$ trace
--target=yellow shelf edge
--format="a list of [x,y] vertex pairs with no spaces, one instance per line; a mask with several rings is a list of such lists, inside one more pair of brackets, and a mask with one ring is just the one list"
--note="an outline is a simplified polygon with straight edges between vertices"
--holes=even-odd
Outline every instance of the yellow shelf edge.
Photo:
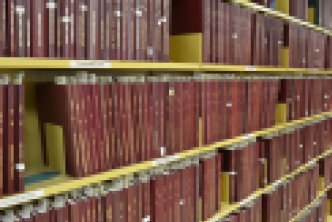
[[[169,156],[165,158],[156,159],[151,161],[147,161],[140,163],[105,172],[87,177],[76,179],[74,178],[70,181],[48,187],[41,190],[30,192],[37,192],[39,191],[38,195],[31,195],[34,197],[29,199],[19,198],[23,195],[27,195],[27,193],[23,194],[18,194],[4,198],[0,202],[0,209],[8,208],[8,207],[31,201],[31,200],[36,199],[41,199],[50,196],[59,194],[64,192],[68,192],[72,190],[99,183],[107,180],[111,180],[123,176],[144,171],[151,169],[163,160],[167,163],[173,161],[178,161],[186,158],[195,156],[206,153],[213,150],[226,148],[230,146],[236,145],[242,142],[246,142],[248,136],[238,136],[238,137],[224,141],[215,143],[205,147],[199,147],[180,153],[173,155],[171,161]],[[300,124],[329,115],[332,115],[332,112],[324,112],[313,116],[308,117],[288,123],[282,124],[277,125],[269,129],[267,129],[253,133],[251,136],[258,137],[265,136],[274,132],[278,131]],[[332,151],[328,150],[321,156],[315,159],[324,157],[327,153],[331,153]],[[20,201],[11,201],[12,197],[17,199]],[[286,176],[281,178],[287,178],[287,174]],[[299,171],[293,171],[296,172],[301,172]]]
[[[221,209],[218,213],[211,218],[206,221],[207,222],[216,221],[227,216],[238,209],[242,207],[242,203],[248,200],[257,198],[265,194],[274,189],[274,185],[270,184],[265,188],[261,188],[256,191],[243,201],[233,204],[229,205],[231,207],[226,210]],[[321,155],[315,158],[307,163],[300,166],[294,171],[280,178],[280,183],[288,181],[294,177],[302,173],[311,166],[311,162],[313,162],[318,163],[321,159],[325,159],[327,156],[332,154],[332,149],[330,149],[326,151]],[[329,186],[332,187],[332,184]]]
[[257,4],[255,3],[249,2],[246,0],[231,0],[231,2],[235,3],[247,8],[257,11],[265,13],[267,15],[284,20],[284,21],[300,25],[307,28],[317,31],[322,32],[328,35],[332,35],[330,31],[316,25],[291,16],[285,14],[279,11],[273,10]]
[[44,58],[30,58],[8,57],[2,57],[0,60],[0,69],[73,69],[94,69],[135,70],[140,71],[140,70],[171,71],[199,71],[214,72],[218,71],[223,72],[245,72],[249,73],[264,72],[272,72],[284,75],[291,73],[312,74],[332,74],[332,70],[326,70],[295,68],[290,68],[267,66],[254,66],[218,64],[200,63],[188,63],[166,62],[133,61],[107,60],[67,60]]

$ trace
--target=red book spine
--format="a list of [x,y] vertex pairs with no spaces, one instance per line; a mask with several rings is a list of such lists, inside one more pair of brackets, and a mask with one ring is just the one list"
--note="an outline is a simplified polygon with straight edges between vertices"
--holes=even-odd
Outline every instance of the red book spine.
[[204,1],[202,6],[203,16],[203,53],[202,51],[203,61],[201,62],[208,63],[210,62],[211,52],[211,30],[210,32],[211,20],[210,18],[211,14],[211,0],[206,0],[208,1]]
[[62,42],[61,49],[61,57],[66,58],[68,59],[73,57],[73,53],[75,53],[70,49],[72,49],[71,38],[72,32],[71,25],[72,21],[71,12],[71,8],[72,4],[71,4],[70,0],[64,0],[59,8],[61,17],[61,31],[60,29],[61,35],[61,44]]
[[106,160],[105,156],[106,148],[106,144],[104,136],[105,136],[106,132],[104,134],[104,126],[106,131],[106,126],[102,120],[103,116],[103,106],[102,108],[104,101],[104,83],[102,83],[98,82],[98,83],[94,85],[95,89],[95,94],[96,96],[94,97],[95,101],[95,110],[96,110],[95,114],[96,114],[95,118],[97,129],[97,136],[96,134],[97,139],[96,143],[97,147],[97,151],[96,152],[99,156],[99,172],[103,172],[106,171]]
[[25,57],[26,55],[26,14],[25,10],[26,10],[25,6],[25,2],[22,0],[17,0],[15,3],[14,26],[15,25],[14,31],[16,35],[14,37],[12,34],[11,38],[17,38],[12,41],[14,41],[17,48],[16,49],[16,56],[19,57]]
[[[3,132],[0,136],[0,158],[3,158],[4,156],[4,149],[7,148],[6,145],[5,141],[7,141],[7,139],[3,137],[6,133],[7,129],[6,125],[7,119],[5,115],[7,113],[6,108],[7,110],[7,106],[5,102],[6,100],[5,95],[6,97],[6,86],[2,85],[0,85],[0,130]],[[4,178],[2,177],[0,177],[0,197],[4,196],[3,195],[4,190]],[[4,162],[2,161],[0,161],[0,174],[4,175]]]
[[105,0],[101,1],[98,1],[97,17],[98,41],[97,43],[98,59],[103,60],[105,59],[106,51],[107,51],[106,46],[106,18],[105,20],[107,11],[106,13],[106,10],[105,12],[106,6]]
[[45,0],[31,0],[31,24],[32,36],[31,40],[32,52],[32,57],[46,57],[46,36],[45,23],[46,13]]
[[16,9],[15,6],[15,1],[13,0],[7,0],[6,8],[7,6],[6,13],[7,17],[6,22],[7,28],[6,26],[7,32],[7,39],[6,37],[7,43],[7,51],[6,55],[10,57],[16,57],[17,55],[17,50],[16,37],[18,33],[16,33],[15,14]]
[[217,33],[217,1],[212,1],[210,2],[211,6],[211,10],[210,25],[211,43],[211,63],[216,63],[217,55],[217,46],[216,48],[217,41],[216,37]]
[[2,57],[6,56],[7,38],[7,25],[6,8],[6,0],[1,0],[0,3],[0,11],[2,15],[1,21],[0,24],[0,56]]
[[7,86],[5,97],[5,104],[6,106],[4,115],[5,119],[4,124],[6,127],[4,131],[5,132],[4,137],[5,137],[4,144],[6,148],[4,150],[4,156],[7,158],[4,158],[4,166],[6,170],[4,172],[4,191],[7,195],[14,194],[15,190],[15,184],[14,175],[15,169],[14,162],[15,148],[14,150],[15,136],[14,127],[15,127],[14,123],[15,117],[15,103],[16,101],[14,96],[15,94],[15,86],[11,84]]
[[99,40],[98,33],[98,1],[90,0],[86,0],[87,2],[87,29],[86,44],[85,44],[87,48],[87,59],[92,60],[100,59],[98,57],[98,42],[99,44],[98,38]]
[[86,59],[86,54],[87,50],[86,45],[87,17],[87,13],[88,9],[86,4],[86,0],[76,0],[74,4],[74,29],[72,30],[74,34],[75,38],[74,46],[75,48],[74,54],[76,59]]
[[82,94],[82,109],[84,117],[83,126],[84,130],[85,144],[85,152],[82,153],[82,159],[84,171],[84,175],[86,176],[90,175],[94,173],[94,164],[89,164],[87,163],[91,163],[91,161],[94,161],[92,149],[93,146],[92,141],[92,134],[91,136],[88,130],[89,128],[90,130],[91,122],[90,117],[91,111],[90,113],[91,107],[91,103],[90,86],[86,81],[82,86],[81,92]]
[[67,221],[74,222],[79,221],[80,219],[80,203],[74,202],[76,203],[68,204],[68,216],[69,220]]
[[56,2],[50,2],[46,3],[46,23],[47,27],[46,36],[46,41],[47,51],[46,56],[48,57],[55,58],[56,56],[56,50],[57,32],[60,31],[56,29],[57,27],[57,16],[56,18],[58,8]]
[[14,161],[15,163],[15,176],[14,174],[15,180],[14,178],[15,184],[15,191],[20,193],[24,192],[24,106],[24,101],[25,97],[24,90],[25,89],[23,84],[18,84],[20,85],[15,85],[15,102],[16,102],[14,110],[15,114],[14,126],[15,134],[14,148],[15,157]]
[[86,163],[84,157],[86,147],[85,146],[83,135],[84,131],[83,124],[84,118],[83,113],[84,111],[82,101],[81,93],[82,87],[81,83],[78,82],[72,85],[73,92],[74,108],[75,115],[76,121],[74,136],[75,143],[76,145],[75,149],[75,154],[76,164],[77,162],[76,170],[78,174],[77,176],[79,177],[83,177],[85,173]]
[[114,214],[115,216],[114,206],[113,208],[114,198],[114,194],[110,193],[105,197],[105,210],[103,214],[105,214],[105,222],[113,222],[115,221]]
[[172,1],[170,0],[163,0],[163,8],[162,12],[163,14],[162,18],[163,22],[162,21],[163,30],[162,37],[163,51],[161,60],[167,62],[169,61],[169,43],[170,29],[170,25],[171,7]]

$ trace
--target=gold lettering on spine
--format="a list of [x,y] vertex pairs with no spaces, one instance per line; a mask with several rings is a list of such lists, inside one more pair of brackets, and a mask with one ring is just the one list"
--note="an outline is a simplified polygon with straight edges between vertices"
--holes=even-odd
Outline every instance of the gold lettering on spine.
[[42,27],[41,22],[42,22],[41,19],[41,13],[39,13],[38,16],[38,47],[41,47],[42,43],[42,41],[41,37],[42,39],[41,34],[42,29],[41,25]]
[[31,19],[27,18],[27,47],[30,47],[30,20]]
[[92,20],[92,36],[93,44],[94,48],[96,44],[96,29],[95,31],[96,27],[96,13],[97,12],[93,11]]
[[107,216],[110,221],[112,220],[112,207],[110,206],[107,212]]
[[[110,12],[107,12],[106,17],[106,41],[105,39],[106,43],[106,48],[109,49],[109,37],[110,39],[109,32],[109,25],[110,27],[109,20],[109,16],[110,18],[109,13]],[[107,6],[109,3],[109,1],[107,0]]]
[[22,40],[23,36],[23,26],[22,22],[23,24],[22,17],[22,13],[19,13],[19,47],[22,47],[23,43],[23,38]]
[[55,37],[54,32],[55,26],[54,28],[55,24],[54,26],[55,21],[54,23],[55,19],[55,10],[51,8],[49,13],[50,15],[50,21],[48,25],[49,25],[49,34],[50,32],[49,38],[49,42],[52,44],[56,43],[55,42]]

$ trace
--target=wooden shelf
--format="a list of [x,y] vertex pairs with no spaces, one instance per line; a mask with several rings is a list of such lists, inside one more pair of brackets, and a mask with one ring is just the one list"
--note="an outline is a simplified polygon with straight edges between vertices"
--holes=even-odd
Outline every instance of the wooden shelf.
[[231,2],[235,3],[247,8],[257,11],[262,12],[267,15],[272,16],[276,18],[284,20],[284,21],[296,24],[310,29],[324,33],[328,35],[332,35],[332,32],[329,30],[325,30],[324,28],[320,27],[308,22],[303,21],[299,19],[280,12],[279,11],[275,11],[269,8],[259,5],[255,3],[248,2],[248,0],[231,0]]
[[[152,169],[157,166],[184,159],[197,156],[203,154],[219,149],[235,146],[241,143],[247,143],[249,138],[263,137],[269,135],[274,135],[278,132],[290,128],[315,120],[318,120],[322,118],[328,118],[332,113],[332,112],[325,112],[320,114],[291,122],[290,123],[280,124],[268,129],[264,129],[249,135],[238,136],[238,137],[221,142],[218,142],[205,147],[200,147],[164,158],[157,159],[153,161],[147,161],[107,172],[105,172],[88,177],[77,179],[64,176],[56,177],[53,182],[57,181],[62,183],[56,184],[51,182],[45,181],[31,185],[28,189],[28,193],[14,195],[0,200],[0,209],[4,209],[13,206],[32,201],[32,200],[39,199],[59,194],[65,192],[69,192],[76,189],[100,183],[107,180],[110,180],[124,176]],[[283,181],[305,170],[308,166],[304,165],[291,174],[282,177]],[[332,150],[330,150],[325,152],[322,156],[316,158],[314,162],[330,154]],[[255,192],[253,195],[260,195],[272,187]],[[217,214],[219,215],[225,215],[224,214]]]
[[275,73],[283,75],[284,74],[294,74],[298,73],[305,74],[332,74],[332,70],[305,69],[297,68],[287,68],[263,66],[240,66],[199,63],[176,63],[172,62],[166,63],[139,61],[126,61],[112,60],[108,61],[104,60],[59,60],[43,58],[44,59],[32,58],[0,58],[0,69],[18,69],[22,70],[31,69],[111,69],[118,70],[141,71],[191,71],[214,72],[236,72],[259,73]]

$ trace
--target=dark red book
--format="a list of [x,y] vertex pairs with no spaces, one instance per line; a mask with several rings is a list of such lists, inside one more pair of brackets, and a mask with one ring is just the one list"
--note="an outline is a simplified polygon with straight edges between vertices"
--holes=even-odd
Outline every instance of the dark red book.
[[[170,23],[171,17],[171,7],[172,1],[170,0],[163,0],[162,7],[162,15],[161,19],[162,31],[162,38],[161,36],[162,42],[162,56],[161,61],[169,62],[169,43],[170,29],[171,21]],[[135,47],[138,48],[138,46]]]
[[[74,17],[72,23],[73,21],[74,26],[72,31],[74,35],[75,40],[74,43],[74,51],[75,59],[85,59],[86,57],[87,49],[86,45],[87,25],[86,27],[87,21],[87,13],[89,9],[88,9],[86,0],[76,0],[74,3],[73,9],[71,10],[74,10]],[[53,38],[51,35],[49,37]]]
[[46,9],[45,4],[46,4],[45,0],[31,0],[31,32],[31,52],[32,57],[46,57]]
[[14,40],[14,46],[16,46],[16,55],[14,56],[21,57],[25,57],[26,55],[26,42],[27,44],[26,37],[27,37],[26,33],[27,29],[26,24],[26,5],[24,1],[22,0],[17,0],[14,5],[14,11],[15,9],[14,16],[14,36],[12,33],[11,38],[13,42]]
[[106,39],[106,16],[108,12],[106,10],[106,1],[98,1],[98,6],[96,17],[97,21],[97,25],[98,33],[97,32],[98,38],[97,43],[98,55],[98,59],[103,60],[105,59],[106,51],[107,51],[106,46],[106,41],[109,39]]
[[60,3],[62,4],[58,6],[60,11],[61,21],[60,27],[61,37],[61,46],[60,51],[61,57],[69,59],[74,57],[74,51],[72,51],[72,35],[74,32],[74,30],[72,30],[72,20],[71,13],[71,9],[72,5],[70,0],[65,0]]
[[153,24],[154,24],[153,28],[154,32],[154,45],[155,53],[153,57],[153,60],[156,61],[160,61],[160,60],[162,57],[162,37],[163,39],[162,32],[162,22],[161,18],[162,14],[162,0],[155,0],[154,3],[154,19]]
[[[94,60],[99,59],[98,54],[98,48],[100,40],[99,41],[98,28],[98,1],[89,0],[85,0],[87,1],[87,24],[86,39],[87,55],[87,59]],[[121,12],[121,9],[118,11]]]
[[14,161],[15,155],[15,105],[16,101],[15,94],[15,86],[11,83],[7,85],[4,98],[4,104],[7,108],[4,108],[4,128],[4,151],[3,155],[7,158],[4,158],[4,192],[8,195],[14,194],[15,190],[15,159]]
[[[5,82],[3,80],[5,79],[1,79],[0,92],[0,111],[1,115],[0,116],[0,128],[3,132],[3,133],[0,137],[0,150],[2,154],[1,156],[3,159],[4,155],[4,149],[7,148],[6,145],[7,138],[5,137],[4,137],[7,127],[6,128],[7,120],[7,119],[5,115],[8,111],[7,110],[6,100],[5,96],[7,95],[6,93],[6,89],[7,87]],[[0,196],[2,197],[4,192],[4,179],[0,180]],[[5,167],[6,167],[3,162],[1,162],[0,167],[0,171],[4,176]]]
[[23,80],[23,75],[19,74],[14,80],[14,98],[15,103],[14,106],[14,134],[15,139],[14,144],[14,157],[15,169],[14,178],[15,184],[15,191],[20,193],[24,192],[24,171],[25,167],[24,162],[24,110],[25,104],[24,102],[25,98]]
[[[1,19],[0,26],[0,36],[1,34],[0,43],[0,55],[1,57],[5,57],[7,54],[7,19],[6,15],[5,17]],[[5,0],[1,0],[0,5],[0,10],[3,15],[7,14],[6,13],[6,9],[7,11],[6,5],[7,1]]]
[[7,29],[6,38],[7,42],[6,43],[7,47],[6,56],[12,57],[16,57],[17,55],[17,48],[18,50],[16,36],[18,35],[17,31],[18,31],[15,25],[15,21],[16,15],[15,17],[16,12],[15,1],[13,0],[7,0],[6,3],[6,31]]
[[56,1],[52,1],[54,2],[47,2],[46,5],[46,43],[47,49],[46,56],[48,57],[55,58],[57,54],[57,47],[56,49],[58,39],[57,38],[57,32],[61,30],[57,30],[57,14],[58,6]]

